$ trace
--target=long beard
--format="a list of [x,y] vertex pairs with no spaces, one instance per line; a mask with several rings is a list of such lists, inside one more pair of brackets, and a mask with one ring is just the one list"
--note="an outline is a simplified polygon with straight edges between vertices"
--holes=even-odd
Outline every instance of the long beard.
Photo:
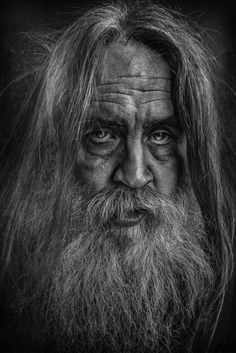
[[[213,280],[213,275],[207,253],[207,240],[199,210],[191,206],[189,201],[182,195],[172,199],[159,194],[149,187],[134,192],[121,186],[110,191],[100,193],[94,197],[88,196],[88,191],[74,197],[73,204],[72,241],[61,254],[55,272],[53,286],[54,299],[52,309],[55,318],[59,325],[59,332],[63,332],[70,342],[78,342],[85,351],[96,346],[96,351],[108,349],[117,352],[142,351],[157,350],[161,352],[173,351],[173,347],[179,343],[188,329],[190,330],[193,319],[206,297]],[[130,228],[119,226],[119,221],[125,218],[127,213],[141,209],[145,214],[144,220],[137,226]]]
[[[210,262],[210,251],[200,211],[196,203],[191,201],[188,192],[171,197],[161,195],[149,187],[134,191],[124,187],[117,187],[109,191],[102,192],[94,196],[89,190],[75,189],[72,202],[71,220],[66,237],[53,236],[45,248],[45,237],[41,235],[33,252],[31,243],[30,255],[34,262],[32,273],[36,284],[35,293],[31,291],[32,304],[41,321],[47,323],[45,331],[53,333],[61,348],[65,346],[65,351],[74,350],[81,352],[100,351],[129,352],[133,351],[142,352],[173,352],[181,345],[183,351],[183,337],[190,335],[190,331],[194,329],[195,317],[199,316],[213,285],[214,277]],[[120,226],[119,220],[125,219],[128,213],[141,209],[145,216],[140,224],[129,228]],[[27,291],[24,290],[23,300],[27,302]]]

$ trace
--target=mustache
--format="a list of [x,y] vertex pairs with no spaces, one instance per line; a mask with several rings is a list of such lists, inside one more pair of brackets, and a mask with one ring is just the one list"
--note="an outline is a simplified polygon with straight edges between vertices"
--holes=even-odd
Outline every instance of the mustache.
[[114,222],[117,218],[121,220],[126,219],[127,215],[137,212],[144,214],[146,220],[153,222],[161,221],[164,214],[170,221],[176,216],[176,203],[182,199],[180,193],[169,196],[164,195],[149,186],[145,186],[138,189],[131,189],[125,186],[119,186],[114,186],[110,189],[101,191],[94,195],[88,188],[79,191],[79,196],[75,193],[73,200],[74,211],[80,208],[81,217],[85,217],[90,218],[92,223],[102,224],[103,225]]

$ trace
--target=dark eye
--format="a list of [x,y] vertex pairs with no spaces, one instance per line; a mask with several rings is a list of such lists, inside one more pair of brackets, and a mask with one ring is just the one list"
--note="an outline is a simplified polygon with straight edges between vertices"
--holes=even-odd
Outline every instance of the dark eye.
[[158,145],[163,145],[167,144],[172,141],[173,138],[171,134],[165,131],[157,131],[151,135],[149,139],[150,143],[152,143]]
[[114,140],[115,137],[108,131],[103,129],[98,129],[100,130],[95,130],[90,133],[88,137],[89,137],[90,141],[94,142],[95,143],[104,143],[108,142],[112,140]]

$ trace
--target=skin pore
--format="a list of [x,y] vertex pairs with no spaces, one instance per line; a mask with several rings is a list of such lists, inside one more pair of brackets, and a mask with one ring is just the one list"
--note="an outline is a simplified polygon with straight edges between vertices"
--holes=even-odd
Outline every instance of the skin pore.
[[134,43],[120,41],[112,44],[106,50],[101,68],[101,78],[96,87],[96,96],[93,103],[92,112],[85,131],[83,142],[77,159],[79,174],[79,179],[82,183],[91,187],[95,194],[109,188],[115,184],[121,184],[133,189],[141,188],[147,185],[157,190],[162,194],[169,196],[174,192],[179,182],[185,157],[184,155],[182,138],[177,117],[175,116],[172,98],[171,75],[169,67],[163,58],[144,46]]

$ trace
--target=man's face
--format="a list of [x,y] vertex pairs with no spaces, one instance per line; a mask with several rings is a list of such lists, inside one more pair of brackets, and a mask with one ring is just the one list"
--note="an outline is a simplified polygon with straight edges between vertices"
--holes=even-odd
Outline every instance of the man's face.
[[170,69],[162,57],[137,44],[119,42],[109,46],[105,53],[104,61],[101,66],[100,80],[96,87],[97,95],[93,103],[90,120],[84,136],[84,140],[77,159],[80,181],[91,188],[96,193],[110,188],[116,184],[125,185],[132,189],[140,188],[147,185],[157,190],[162,194],[169,196],[173,193],[182,175],[184,155],[182,151],[181,136],[178,121],[175,115],[172,99]]

